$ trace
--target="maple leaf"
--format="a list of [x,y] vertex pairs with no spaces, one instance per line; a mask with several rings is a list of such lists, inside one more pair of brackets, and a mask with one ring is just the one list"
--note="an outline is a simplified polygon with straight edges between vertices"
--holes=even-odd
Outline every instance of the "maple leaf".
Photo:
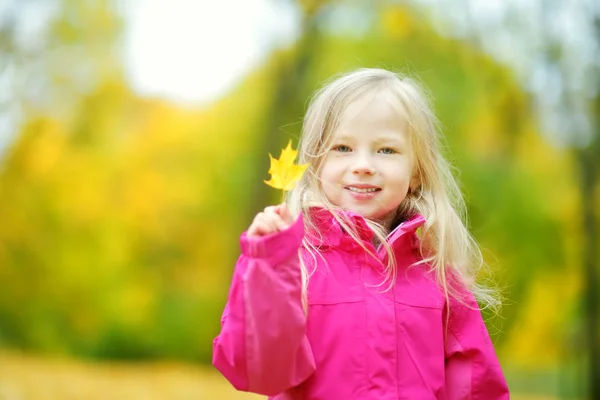
[[295,183],[301,178],[309,164],[294,165],[294,161],[297,155],[297,151],[292,149],[290,140],[286,148],[282,150],[279,159],[275,159],[269,153],[270,161],[270,168],[268,172],[271,176],[270,181],[263,181],[268,185],[277,189],[281,189],[285,191],[289,191],[295,187]]

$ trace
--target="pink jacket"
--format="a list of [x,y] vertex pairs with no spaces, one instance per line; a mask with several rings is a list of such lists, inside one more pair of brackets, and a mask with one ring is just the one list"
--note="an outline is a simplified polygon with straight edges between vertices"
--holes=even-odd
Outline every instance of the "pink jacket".
[[445,298],[425,266],[407,268],[420,258],[415,230],[425,222],[421,215],[402,224],[388,236],[388,241],[395,253],[398,271],[394,287],[386,291],[388,284],[382,285],[385,250],[372,248],[373,233],[360,215],[347,213],[357,226],[364,243],[379,255],[380,261],[367,256],[362,248],[345,233],[328,211],[314,210],[322,236],[308,235],[309,240],[319,247],[323,257],[306,255],[305,261],[318,264],[309,280],[307,317],[301,302],[301,277],[298,252],[305,232],[301,216],[288,230],[261,238],[241,237],[242,254],[236,266],[228,300],[222,319],[222,330],[213,342],[213,364],[237,389],[267,395],[276,400],[306,399],[315,400],[358,399],[394,400],[399,399],[449,399],[492,400],[509,398],[508,388],[480,312],[472,295],[467,296],[468,307],[452,299],[448,328],[445,333]]

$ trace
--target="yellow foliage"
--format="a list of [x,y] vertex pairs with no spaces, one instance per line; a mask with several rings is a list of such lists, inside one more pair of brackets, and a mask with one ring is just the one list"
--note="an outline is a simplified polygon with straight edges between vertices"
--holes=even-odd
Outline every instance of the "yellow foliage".
[[125,287],[119,293],[115,303],[116,307],[114,311],[125,324],[127,326],[141,328],[151,323],[152,313],[156,304],[157,291],[153,285],[146,281],[136,280],[127,283]]
[[468,138],[465,142],[469,148],[469,153],[482,160],[498,157],[506,147],[506,138],[502,131],[498,120],[499,116],[490,107],[482,107],[474,111],[466,130]]
[[33,179],[39,180],[49,175],[58,162],[64,150],[65,138],[65,133],[64,128],[59,122],[49,119],[45,119],[30,127],[31,133],[33,135],[31,145],[25,156],[26,156],[25,164],[28,172]]
[[392,7],[382,13],[382,25],[385,31],[390,36],[396,39],[403,40],[410,36],[414,28],[414,24],[411,16],[407,8],[395,6],[397,7]]
[[61,214],[78,223],[87,224],[102,220],[111,207],[110,198],[107,194],[110,190],[110,171],[106,170],[105,161],[88,153],[81,152],[75,153],[71,152],[63,159],[60,169],[53,177],[53,186],[51,194],[55,199],[57,207]]
[[161,213],[167,207],[166,202],[166,198],[169,188],[168,179],[161,173],[151,169],[148,165],[148,169],[136,171],[135,175],[126,181],[123,188],[123,203],[125,214],[131,218],[134,225],[144,230],[152,230],[159,222]]
[[517,138],[515,152],[515,162],[518,168],[528,175],[536,178],[536,183],[544,193],[548,193],[552,200],[540,205],[554,219],[561,221],[565,232],[565,238],[573,237],[579,230],[578,222],[580,205],[580,196],[577,186],[577,182],[573,180],[575,163],[572,154],[561,149],[556,148],[550,145],[542,138],[534,125],[530,124]]
[[577,294],[581,285],[577,271],[571,270],[566,272],[547,274],[532,282],[527,298],[520,306],[524,308],[519,314],[518,319],[508,337],[501,350],[504,359],[510,360],[512,365],[519,365],[523,367],[536,367],[540,365],[555,366],[561,359],[564,346],[565,323],[563,323],[568,306]]
[[101,318],[99,314],[94,312],[90,312],[89,308],[78,307],[72,306],[69,310],[69,321],[74,330],[80,338],[91,339],[100,331],[101,325]]

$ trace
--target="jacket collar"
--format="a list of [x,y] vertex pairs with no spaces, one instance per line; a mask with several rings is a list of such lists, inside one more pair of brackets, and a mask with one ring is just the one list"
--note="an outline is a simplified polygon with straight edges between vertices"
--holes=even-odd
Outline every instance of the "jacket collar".
[[[330,247],[337,246],[348,247],[346,246],[354,247],[358,245],[351,236],[347,233],[329,210],[321,207],[312,207],[308,211],[311,220],[314,222],[316,230],[308,228],[306,236],[309,242],[316,247]],[[419,214],[397,226],[387,237],[387,241],[391,246],[398,245],[401,238],[406,237],[416,238],[415,231],[425,223],[425,218]],[[351,211],[339,211],[340,216],[346,216],[351,223],[355,227],[360,239],[370,244],[375,234],[362,216]],[[411,244],[415,243],[414,239]]]

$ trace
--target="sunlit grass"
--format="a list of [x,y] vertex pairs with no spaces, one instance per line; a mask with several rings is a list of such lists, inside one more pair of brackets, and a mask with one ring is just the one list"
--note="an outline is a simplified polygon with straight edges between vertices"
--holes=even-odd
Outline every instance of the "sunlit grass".
[[[0,350],[0,400],[117,400],[121,399],[166,400],[194,399],[203,400],[248,400],[265,399],[265,397],[235,391],[231,386],[218,372],[211,368],[172,362],[134,363],[112,362],[94,362],[52,357],[44,357]],[[512,394],[511,400],[556,400],[556,397]]]

